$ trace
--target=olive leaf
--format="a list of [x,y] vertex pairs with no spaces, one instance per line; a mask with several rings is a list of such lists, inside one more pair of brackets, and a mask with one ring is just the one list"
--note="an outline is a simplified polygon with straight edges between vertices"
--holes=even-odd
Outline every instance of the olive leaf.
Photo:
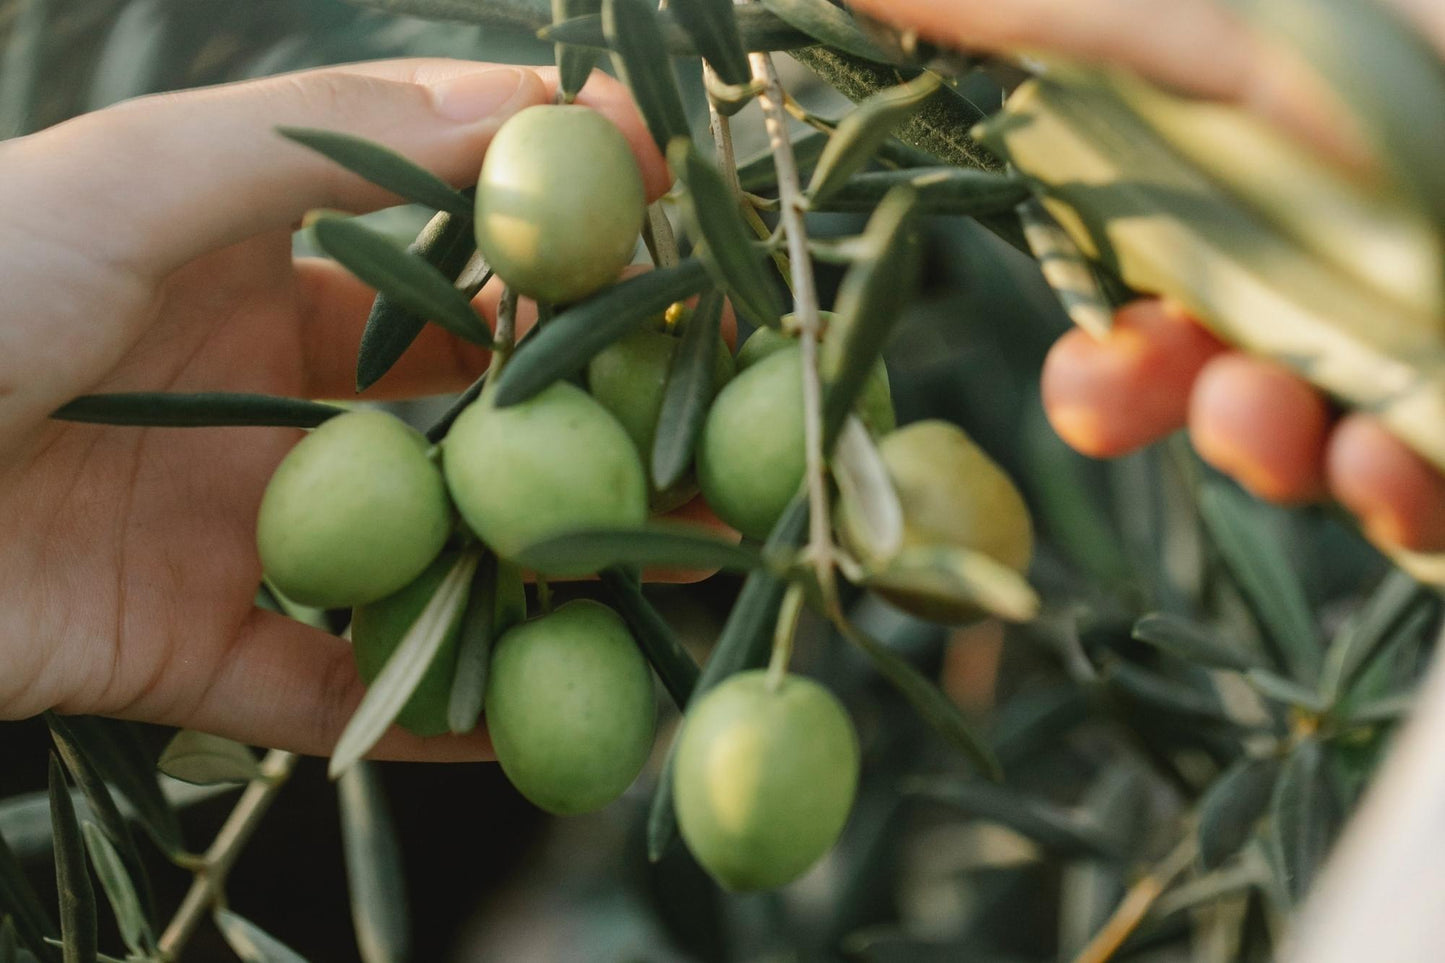
[[338,406],[298,399],[241,393],[214,393],[128,392],[82,396],[56,409],[50,416],[58,420],[99,424],[168,427],[276,426],[311,428],[346,411]]
[[839,628],[847,638],[863,650],[878,671],[909,703],[924,721],[956,748],[963,752],[988,779],[998,781],[1002,779],[1001,766],[989,747],[974,731],[955,704],[931,681],[922,675],[918,670],[887,647],[853,625],[844,625]]
[[197,785],[247,782],[260,776],[260,768],[251,750],[239,743],[232,740],[193,730],[181,730],[171,740],[162,752],[157,765],[160,771],[173,778]]
[[1262,668],[1250,668],[1244,674],[1246,681],[1261,695],[1286,705],[1314,713],[1319,713],[1328,709],[1328,704],[1314,688],[1307,687]]
[[937,76],[925,73],[913,81],[881,91],[867,98],[841,121],[825,147],[813,172],[807,191],[810,204],[821,203],[850,177],[865,166],[896,127],[940,88]]
[[1026,838],[1062,856],[1116,859],[1121,855],[1119,847],[1102,828],[1082,814],[1024,794],[1008,787],[950,777],[928,776],[909,779],[900,787],[905,793],[937,802],[962,811],[973,818],[982,819],[1010,828]]
[[708,272],[697,259],[688,258],[669,268],[642,273],[610,287],[567,308],[523,341],[498,378],[495,402],[501,408],[524,401],[559,380],[580,371],[593,356],[675,302],[697,293],[708,283]]
[[1102,680],[1134,701],[1165,712],[1200,721],[1235,724],[1216,697],[1128,662],[1117,661],[1107,666],[1101,675]]
[[594,572],[613,565],[664,566],[693,569],[721,569],[747,572],[763,565],[763,556],[754,549],[719,538],[710,530],[699,526],[660,522],[645,527],[592,529],[555,536],[526,547],[516,555],[516,561],[524,567],[538,571]]
[[641,649],[676,705],[683,709],[695,686],[701,670],[666,621],[644,596],[635,569],[612,565],[601,570],[600,578],[614,606],[628,624]]
[[690,136],[685,112],[670,59],[657,56],[664,43],[655,5],[647,0],[602,0],[602,24],[617,74],[627,85],[659,149],[665,151],[674,138]]
[[923,545],[903,549],[880,570],[868,574],[863,583],[872,588],[896,591],[924,597],[952,606],[978,607],[1009,621],[1025,622],[1037,617],[1041,602],[1025,578],[1013,569],[984,553],[957,546],[945,545]]
[[[760,6],[744,5],[738,7],[734,14],[742,47],[748,51],[782,51],[807,46],[815,42],[811,37],[789,25],[774,14]],[[604,32],[602,16],[583,16],[540,29],[537,35],[544,40],[611,49],[612,44]],[[673,56],[698,56],[703,55],[673,10],[661,10],[656,13],[656,21],[661,33],[662,46],[655,49]]]
[[1245,757],[1238,760],[1213,781],[1199,802],[1197,832],[1201,864],[1207,869],[1214,869],[1237,852],[1250,837],[1269,803],[1274,785],[1280,769],[1280,760],[1272,757],[1256,758]]
[[1042,275],[1071,321],[1096,338],[1104,338],[1113,327],[1113,305],[1101,286],[1096,268],[1075,242],[1036,198],[1022,199],[1016,210],[1029,248],[1037,261]]
[[281,135],[326,157],[365,179],[409,201],[470,219],[473,212],[472,202],[463,194],[427,170],[381,144],[338,131],[283,126],[276,128]]
[[732,0],[673,0],[668,9],[693,41],[693,45],[725,84],[744,85],[750,80],[751,74],[738,26],[736,14],[737,9]]
[[[759,568],[748,575],[708,659],[700,671],[688,703],[735,673],[766,664],[771,646],[773,631],[788,583],[769,570]],[[672,778],[677,742],[673,740],[648,813],[647,840],[649,859],[654,862],[660,860],[676,836],[677,831],[672,788]],[[764,555],[795,549],[803,540],[809,515],[807,499],[801,495],[793,500],[775,525],[764,547]]]
[[410,916],[402,854],[385,792],[374,765],[361,761],[343,774],[337,784],[343,850],[354,930],[361,959],[367,963],[400,963],[411,957]]
[[1364,701],[1348,710],[1344,716],[1344,723],[1351,725],[1371,725],[1394,722],[1412,713],[1418,701],[1416,694],[1412,691],[1384,696]]
[[83,827],[84,838],[91,862],[116,919],[123,941],[132,954],[143,956],[153,955],[155,950],[155,938],[134,885],[119,854],[99,827],[95,823],[86,822]]
[[912,223],[916,194],[907,186],[898,186],[889,192],[868,222],[861,239],[877,256],[858,261],[843,278],[835,304],[835,332],[823,345],[822,370],[825,380],[824,413],[824,451],[830,450],[873,369],[889,334],[914,292],[920,269],[920,251]]
[[448,726],[455,734],[474,731],[483,708],[491,654],[497,639],[513,626],[526,620],[526,602],[521,570],[514,564],[487,552],[482,558],[474,575],[460,629],[456,667],[448,707]]
[[1428,591],[1405,572],[1397,569],[1388,573],[1371,597],[1352,616],[1333,640],[1327,653],[1321,677],[1321,690],[1329,700],[1335,698],[1352,684],[1360,673],[1380,651],[1387,647],[1414,611],[1430,604]]
[[885,62],[891,59],[885,51],[867,37],[845,10],[825,0],[762,0],[762,6],[783,21],[816,40],[833,48],[868,60]]
[[[380,292],[375,298],[360,339],[356,375],[357,391],[363,391],[375,384],[396,362],[419,335],[426,322],[425,317],[401,305],[385,294]],[[431,264],[446,278],[457,278],[457,285],[469,299],[474,293],[459,275],[469,264],[475,250],[474,228],[470,218],[442,211],[432,217],[408,250]]]
[[60,929],[65,963],[89,963],[95,959],[97,948],[97,908],[85,854],[85,848],[72,801],[59,759],[52,752],[49,767],[49,790],[60,915]]
[[217,927],[228,945],[244,963],[307,963],[304,958],[253,923],[227,909],[217,908],[213,915]]
[[[773,151],[768,147],[737,163],[736,172],[740,188],[744,191],[754,193],[775,188],[777,184],[777,171]],[[790,142],[795,164],[801,176],[808,173],[816,163],[829,139],[829,135],[823,131],[809,130]]]
[[1217,639],[1205,628],[1178,616],[1166,613],[1153,613],[1140,618],[1133,626],[1132,637],[1150,644],[1190,662],[1208,667],[1241,671],[1258,667],[1259,663],[1253,653],[1236,648]]
[[686,324],[667,375],[650,458],[653,483],[658,490],[666,490],[679,481],[692,465],[695,445],[714,394],[714,372],[723,304],[722,294],[715,289],[702,294],[696,310]]
[[[555,57],[558,73],[559,90],[564,103],[571,103],[587,81],[596,63],[595,49],[562,43],[555,45]],[[563,22],[573,17],[599,13],[601,0],[550,0],[553,23]]]
[[371,685],[339,738],[328,767],[328,773],[333,779],[343,773],[363,757],[385,733],[412,695],[466,604],[466,592],[478,562],[477,554],[468,552],[461,555],[443,578],[434,595],[402,638]]
[[58,931],[45,906],[31,884],[20,863],[4,838],[0,835],[0,913],[7,914],[21,943],[39,960],[51,963],[60,959],[60,954],[46,941],[47,937],[58,935]]
[[444,0],[346,0],[350,4],[395,15],[399,14],[425,19],[513,28],[535,31],[548,24],[548,8],[545,0]]
[[318,220],[313,227],[318,242],[324,251],[361,279],[402,307],[434,322],[459,338],[487,347],[491,346],[491,335],[473,309],[469,298],[454,287],[453,282],[425,259],[401,247],[390,239],[350,218],[327,216]]
[[1001,704],[989,734],[991,746],[995,755],[1006,768],[1038,752],[1056,746],[1060,738],[1087,719],[1089,710],[1088,694],[1074,685],[1061,684],[1022,692]]
[[1282,893],[1291,901],[1298,901],[1308,889],[1318,869],[1322,866],[1340,817],[1340,807],[1327,766],[1324,746],[1318,741],[1310,737],[1298,743],[1285,762],[1275,785],[1270,805],[1271,823],[1269,838],[1272,860]]
[[838,486],[840,499],[849,506],[853,538],[860,543],[856,549],[868,559],[891,558],[901,549],[904,535],[903,511],[886,464],[863,423],[856,415],[849,415],[830,460],[832,474]]
[[677,139],[668,145],[667,156],[670,169],[686,190],[680,207],[689,232],[698,243],[697,253],[716,282],[726,290],[734,307],[754,324],[778,328],[783,310],[782,301],[764,264],[765,254],[756,247],[739,212],[737,200],[714,165],[702,156],[691,140]]
[[487,381],[487,374],[483,373],[463,392],[454,399],[443,414],[427,428],[425,435],[428,441],[435,444],[443,440],[453,423],[480,395]]
[[983,171],[934,167],[915,167],[903,170],[856,173],[839,184],[820,201],[810,203],[810,208],[819,211],[854,212],[872,212],[891,189],[906,184],[916,192],[917,212],[927,214],[978,217],[1008,213],[1030,194],[1028,184],[1019,177]]

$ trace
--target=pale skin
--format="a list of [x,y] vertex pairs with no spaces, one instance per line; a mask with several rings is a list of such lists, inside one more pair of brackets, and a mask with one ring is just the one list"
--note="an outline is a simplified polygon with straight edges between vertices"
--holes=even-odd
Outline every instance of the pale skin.
[[[260,570],[253,541],[256,510],[267,478],[300,433],[276,429],[155,430],[61,424],[46,416],[81,393],[145,390],[258,392],[299,397],[351,397],[356,344],[374,293],[328,261],[291,259],[290,231],[310,208],[369,211],[397,200],[273,134],[283,124],[344,130],[388,144],[457,185],[471,182],[495,127],[520,108],[551,101],[555,80],[549,72],[448,61],[408,61],[343,67],[130,102],[0,146],[0,265],[9,321],[0,328],[0,529],[8,536],[0,576],[0,718],[24,718],[45,710],[106,715],[202,729],[254,744],[327,754],[363,693],[345,642],[253,606]],[[1445,544],[1445,482],[1367,421],[1320,422],[1318,438],[1287,446],[1259,439],[1296,438],[1290,424],[1269,415],[1281,374],[1214,345],[1186,321],[1163,319],[1189,343],[1168,376],[1160,377],[1114,343],[1079,345],[1072,334],[1056,351],[1045,374],[1045,399],[1066,440],[1095,455],[1122,453],[1188,421],[1207,458],[1211,430],[1239,459],[1212,458],[1249,482],[1252,472],[1293,478],[1286,500],[1329,491],[1363,514],[1372,531],[1416,547]],[[488,356],[431,329],[367,397],[381,399],[459,390],[484,368]],[[619,85],[595,76],[580,99],[619,123],[636,153],[650,199],[667,189],[667,169]],[[377,757],[459,762],[489,755],[485,734],[423,740],[395,730],[376,748]],[[891,5],[923,24],[947,9],[965,26],[1000,4],[914,0]],[[1144,407],[1111,403],[1111,388],[1134,382]],[[1229,360],[1219,376],[1231,405],[1210,402],[1210,371]],[[1141,322],[1136,351],[1158,350],[1159,338]],[[1290,380],[1298,404],[1324,406],[1315,393]],[[1257,393],[1241,415],[1231,378]],[[1096,438],[1069,428],[1069,410],[1095,426]],[[1303,451],[1290,472],[1275,464],[1280,450]],[[1062,35],[1027,38],[1030,46],[1074,42]],[[1417,480],[1402,495],[1395,466]],[[495,307],[494,290],[477,302],[488,317]],[[1055,22],[1082,19],[1064,2]],[[1140,319],[1161,312],[1146,301]],[[1381,528],[1381,511],[1398,522]]]

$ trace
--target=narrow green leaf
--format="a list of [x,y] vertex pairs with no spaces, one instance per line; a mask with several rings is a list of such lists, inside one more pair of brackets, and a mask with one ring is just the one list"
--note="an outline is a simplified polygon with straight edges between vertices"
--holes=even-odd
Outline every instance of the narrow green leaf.
[[1113,328],[1114,305],[1100,283],[1100,270],[1036,197],[1030,197],[1017,204],[1017,215],[1030,251],[1038,263],[1040,272],[1070,320],[1093,337],[1103,339]]
[[1329,706],[1315,689],[1307,687],[1262,668],[1251,668],[1245,672],[1245,680],[1260,694],[1285,705],[1302,709],[1314,713],[1322,712]]
[[1060,856],[1114,859],[1120,856],[1118,848],[1101,828],[1082,814],[1023,794],[1013,789],[974,780],[932,776],[910,778],[901,788],[908,794],[929,799],[962,811],[971,817],[986,820],[1009,828]]
[[499,377],[495,402],[500,408],[523,401],[557,381],[581,370],[594,355],[673,303],[700,292],[709,280],[706,268],[691,257],[670,268],[654,270],[634,276],[564,310],[524,340]]
[[824,149],[806,191],[811,204],[819,204],[871,161],[878,150],[896,127],[938,90],[939,82],[934,75],[925,73],[913,81],[874,94],[843,118]]
[[692,465],[696,442],[715,392],[714,375],[723,302],[722,293],[714,289],[705,293],[687,323],[667,376],[651,454],[651,470],[654,486],[659,490],[666,490],[679,481]]
[[1282,892],[1289,900],[1297,902],[1307,891],[1317,871],[1322,865],[1332,842],[1340,817],[1340,807],[1328,772],[1324,747],[1315,739],[1306,739],[1298,744],[1285,762],[1274,789],[1271,804],[1271,854]]
[[667,146],[668,163],[677,179],[686,187],[681,210],[689,232],[699,244],[697,253],[716,282],[727,291],[734,307],[755,325],[779,327],[784,305],[764,264],[765,254],[755,246],[748,228],[743,221],[735,198],[715,166],[703,157],[691,141],[679,138]]
[[448,724],[452,732],[465,733],[475,730],[483,708],[490,658],[496,640],[509,629],[526,619],[525,589],[520,568],[512,562],[499,559],[490,552],[482,557],[474,576],[461,626],[456,669],[449,701]]
[[973,730],[958,707],[930,680],[885,645],[853,626],[849,626],[843,634],[864,651],[881,675],[895,687],[926,723],[956,748],[963,752],[988,779],[998,781],[1002,779],[1002,768],[986,742]]
[[430,20],[478,24],[535,31],[547,25],[549,21],[549,9],[546,0],[436,0],[347,0],[351,5],[381,11],[388,14],[409,16]]
[[1344,720],[1345,724],[1362,726],[1396,722],[1412,713],[1417,705],[1418,700],[1414,691],[1384,696],[1366,701],[1349,710]]
[[[769,146],[757,153],[739,162],[736,169],[741,189],[748,192],[755,193],[776,188],[777,184],[776,164],[773,152]],[[817,130],[809,130],[792,141],[791,146],[795,163],[801,176],[807,174],[816,163],[829,139],[828,133]]]
[[762,566],[763,558],[756,550],[720,538],[702,527],[661,522],[638,528],[602,529],[581,531],[553,537],[523,549],[515,558],[522,567],[539,571],[594,572],[613,565],[648,565],[695,569],[720,569],[746,572]]
[[949,605],[977,607],[1009,621],[1026,622],[1036,617],[1041,603],[1036,593],[1021,574],[984,553],[948,545],[925,545],[906,548],[895,556],[883,570],[869,574],[864,583],[872,588],[899,591]]
[[824,417],[824,450],[830,450],[875,366],[890,333],[914,293],[920,271],[921,255],[913,224],[915,193],[905,185],[892,189],[869,220],[863,235],[863,243],[878,252],[875,258],[858,261],[843,278],[835,304],[834,331],[822,347],[822,373],[825,380]]
[[1417,607],[1430,604],[1428,591],[1405,572],[1397,569],[1390,572],[1371,596],[1353,615],[1332,642],[1326,654],[1320,689],[1332,700],[1348,688],[1358,675],[1391,640]]
[[409,201],[471,219],[474,206],[468,198],[432,173],[385,146],[365,139],[337,131],[282,126],[276,129],[281,135],[326,157],[365,179]]
[[[787,583],[767,569],[758,569],[748,575],[711,654],[700,672],[689,702],[736,672],[765,665],[771,648],[773,630]],[[648,815],[647,840],[649,859],[654,862],[660,859],[676,837],[677,830],[672,793],[673,760],[678,742],[674,740],[661,773]],[[764,547],[764,555],[794,549],[801,543],[807,527],[808,507],[806,497],[795,498],[773,529]]]
[[466,592],[478,563],[477,554],[465,553],[459,557],[437,588],[436,592],[397,646],[359,704],[339,739],[328,768],[328,774],[334,778],[345,772],[365,755],[385,733],[408,700],[426,672],[452,625],[461,615],[466,603]]
[[132,723],[89,716],[51,716],[47,720],[57,734],[75,747],[107,784],[122,794],[134,809],[141,824],[157,845],[169,854],[183,851],[181,829],[175,811],[162,792],[155,776],[155,761]]
[[888,54],[866,36],[845,10],[825,0],[762,0],[762,6],[790,25],[822,43],[855,56],[874,61],[886,62],[891,59]]
[[1133,626],[1132,637],[1150,644],[1192,663],[1215,668],[1243,671],[1256,667],[1260,664],[1253,653],[1239,649],[1215,638],[1207,629],[1181,617],[1165,613],[1154,613],[1142,617]]
[[349,218],[324,216],[313,225],[316,237],[323,250],[362,280],[401,306],[436,323],[458,337],[483,346],[491,346],[491,334],[472,308],[469,298],[433,265],[377,232]]
[[[596,63],[596,51],[591,48],[557,42],[554,53],[558,72],[560,92],[565,103],[571,103],[587,81]],[[599,13],[601,0],[550,0],[553,23],[559,23],[574,17]]]
[[307,963],[304,958],[251,922],[229,910],[217,909],[214,914],[215,922],[226,942],[244,963]]
[[40,960],[50,963],[60,960],[60,954],[46,942],[46,937],[58,935],[58,930],[48,911],[26,876],[20,863],[4,838],[0,835],[0,913],[8,914],[21,943]]
[[93,866],[117,921],[123,941],[132,954],[145,955],[154,953],[155,940],[135,887],[119,854],[106,836],[96,824],[88,822],[83,827],[85,842]]
[[348,770],[338,782],[339,804],[343,846],[354,930],[363,963],[403,963],[411,957],[410,916],[402,854],[385,792],[374,765],[362,761]]
[[634,570],[615,566],[601,569],[600,578],[615,607],[630,627],[640,647],[675,703],[680,709],[685,707],[699,676],[699,667],[667,623],[646,598]]
[[64,944],[63,957],[66,963],[92,963],[97,951],[97,909],[80,829],[59,759],[53,753],[50,758],[49,787],[54,843],[54,853],[60,908],[61,937]]
[[[736,8],[735,15],[741,44],[746,51],[773,51],[792,50],[815,43],[813,38],[791,26],[761,6],[745,5]],[[612,47],[604,31],[601,16],[583,16],[541,29],[538,34],[543,40],[576,44],[606,49]],[[662,35],[663,49],[671,56],[695,57],[703,55],[673,10],[660,10],[656,19]]]
[[662,30],[658,22],[656,6],[648,0],[602,0],[602,24],[617,74],[627,85],[659,149],[665,151],[673,138],[690,136],[687,119],[670,59],[656,55],[664,46]]
[[1022,761],[1036,753],[1056,746],[1064,735],[1085,721],[1089,715],[1089,697],[1087,692],[1074,685],[1061,683],[1050,687],[1018,692],[1000,705],[989,734],[992,749],[1005,768]]
[[1198,690],[1130,663],[1119,661],[1108,666],[1102,674],[1103,680],[1135,701],[1150,707],[1190,719],[1231,724],[1235,723],[1217,699]]
[[170,427],[276,426],[311,428],[346,411],[336,406],[299,399],[240,393],[215,393],[129,392],[82,396],[60,407],[50,417],[59,420],[99,424]]
[[[363,391],[375,384],[397,361],[420,333],[426,322],[423,316],[399,304],[385,294],[378,294],[374,301],[360,340],[356,377],[357,391]],[[408,249],[437,268],[443,277],[459,279],[457,286],[462,287],[460,275],[475,251],[475,237],[472,219],[442,211],[433,216]]]
[[725,84],[742,85],[749,83],[751,73],[739,30],[733,0],[673,0],[668,9],[691,38],[694,46]]
[[1269,803],[1275,782],[1280,770],[1280,760],[1273,758],[1242,758],[1215,779],[1199,802],[1197,832],[1201,863],[1207,869],[1214,869],[1237,852],[1249,839]]
[[886,462],[861,419],[855,415],[849,415],[832,454],[830,467],[839,491],[839,502],[846,504],[850,522],[850,543],[862,559],[890,559],[896,556],[904,542],[904,523],[902,507]]
[[872,212],[892,188],[906,184],[916,192],[917,213],[977,217],[1009,213],[1029,195],[1029,188],[1021,178],[984,171],[934,167],[858,173],[839,184],[823,200],[809,204],[814,211]]
[[487,381],[487,374],[483,373],[463,392],[456,397],[441,416],[427,428],[425,435],[428,441],[435,444],[443,440],[451,426],[464,410],[469,407],[480,395]]
[[248,782],[260,775],[260,768],[250,748],[232,740],[193,730],[181,730],[171,740],[163,751],[157,764],[160,771],[173,778],[197,785]]
[[1258,510],[1248,497],[1226,483],[1206,481],[1201,486],[1197,497],[1201,515],[1223,559],[1277,654],[1279,667],[1297,681],[1311,686],[1320,672],[1321,652],[1309,606],[1287,555],[1256,516]]

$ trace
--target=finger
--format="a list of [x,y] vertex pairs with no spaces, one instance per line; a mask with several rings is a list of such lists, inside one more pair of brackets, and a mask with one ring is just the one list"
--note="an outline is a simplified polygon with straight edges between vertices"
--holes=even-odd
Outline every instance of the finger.
[[[256,608],[243,624],[200,701],[183,709],[155,712],[153,706],[138,704],[131,709],[148,721],[218,734],[248,744],[318,756],[329,756],[365,691],[347,641],[271,612]],[[492,759],[491,744],[483,731],[467,735],[420,738],[394,726],[370,753],[371,758],[443,762]]]
[[1147,445],[1184,426],[1187,420],[1189,391],[1196,377],[1208,360],[1224,350],[1223,344],[1175,308],[1157,299],[1143,299],[1125,306],[1116,313],[1112,330],[1102,341],[1077,328],[1067,333],[1052,347],[1043,369],[1041,389],[1047,415],[1057,434],[1078,451],[1094,457],[1114,457]]
[[1319,499],[1324,495],[1324,450],[1332,416],[1321,393],[1278,364],[1238,353],[1228,353],[1211,360],[1200,374],[1190,398],[1189,425],[1192,441],[1201,458],[1230,475],[1259,497],[1283,504],[1297,504]]
[[1350,414],[1340,421],[1328,440],[1325,458],[1326,477],[1331,496],[1358,516],[1367,535],[1378,544],[1422,552],[1445,551],[1445,476],[1395,437],[1381,422],[1366,414]]

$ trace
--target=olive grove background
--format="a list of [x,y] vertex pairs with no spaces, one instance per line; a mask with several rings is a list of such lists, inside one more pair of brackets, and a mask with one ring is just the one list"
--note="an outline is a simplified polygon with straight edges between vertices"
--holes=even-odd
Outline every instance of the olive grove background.
[[[1044,617],[1024,627],[988,622],[952,632],[911,619],[868,597],[856,600],[858,620],[931,675],[973,716],[1004,766],[1005,783],[992,785],[941,743],[859,656],[817,623],[804,623],[797,666],[829,684],[849,705],[864,741],[863,787],[842,845],[815,873],[777,895],[723,896],[677,847],[657,865],[648,864],[643,834],[656,763],[622,801],[594,817],[549,820],[523,802],[495,766],[377,765],[391,805],[406,892],[390,906],[409,913],[413,960],[816,959],[1034,961],[1068,959],[1088,943],[1140,878],[1172,884],[1124,943],[1120,960],[1269,959],[1283,924],[1384,749],[1400,707],[1427,659],[1440,604],[1388,570],[1379,556],[1323,508],[1285,512],[1260,506],[1205,469],[1180,438],[1108,464],[1079,457],[1055,438],[1042,417],[1036,381],[1046,347],[1069,325],[1031,261],[965,217],[928,218],[925,285],[886,352],[900,423],[935,416],[958,422],[1011,472],[1028,499],[1042,538],[1031,578],[1045,601]],[[16,136],[131,96],[350,60],[412,54],[547,64],[553,49],[521,30],[427,22],[324,0],[11,0],[0,5],[0,131]],[[335,792],[319,760],[305,760],[241,859],[228,886],[231,905],[312,961],[357,960]],[[0,832],[46,900],[55,901],[45,790],[49,731],[38,720],[0,724]],[[1362,654],[1348,712],[1302,709],[1300,693],[1224,670],[1184,644],[1181,620],[1257,665],[1282,646],[1349,646]],[[739,586],[725,574],[699,586],[649,588],[649,595],[702,659]],[[178,805],[185,843],[204,847],[234,801],[234,789],[189,787],[162,779]],[[818,115],[838,117],[849,102],[804,68],[788,62],[785,84]],[[157,905],[174,906],[191,877],[147,848]],[[697,64],[682,62],[678,72],[699,130],[707,120]],[[220,937],[206,929],[189,946],[187,960],[231,959]],[[403,209],[376,216],[403,240],[415,234],[425,215]],[[751,107],[735,121],[742,160],[762,147]],[[816,215],[816,233],[856,233],[865,215]],[[985,75],[967,79],[964,93],[991,109],[1000,92]],[[1161,612],[1165,645],[1136,639],[1138,621]],[[155,755],[171,732],[126,726]],[[1317,746],[1313,768],[1274,747]],[[421,421],[444,400],[400,406]],[[838,278],[822,273],[825,305]]]

